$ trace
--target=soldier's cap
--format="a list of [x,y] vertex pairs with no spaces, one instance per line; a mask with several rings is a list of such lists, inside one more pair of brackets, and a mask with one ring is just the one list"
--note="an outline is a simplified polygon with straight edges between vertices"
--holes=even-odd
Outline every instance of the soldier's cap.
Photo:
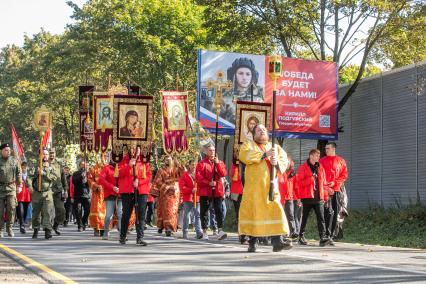
[[11,146],[7,143],[2,144],[0,146],[0,150],[2,150],[8,147],[9,147]]

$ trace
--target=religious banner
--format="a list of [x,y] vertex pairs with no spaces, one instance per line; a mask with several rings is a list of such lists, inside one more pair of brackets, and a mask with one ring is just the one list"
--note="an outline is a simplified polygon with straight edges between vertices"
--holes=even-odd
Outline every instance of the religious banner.
[[151,145],[153,121],[153,97],[149,96],[119,95],[114,95],[113,104],[113,152],[113,157],[115,161],[119,161],[123,158],[123,153],[129,152],[130,148],[134,145],[141,147],[141,149],[149,149]]
[[236,123],[234,143],[234,149],[238,149],[244,142],[249,141],[253,141],[253,135],[252,131],[257,124],[263,124],[266,128],[270,128],[271,104],[265,103],[249,102],[239,101],[236,105]]
[[[277,95],[276,116],[277,126],[276,131],[277,137],[283,137],[317,139],[337,139],[337,105],[338,99],[337,82],[337,66],[335,62],[306,60],[282,57],[282,73],[277,82]],[[272,103],[272,82],[268,76],[268,66],[269,56],[198,50],[197,118],[205,129],[211,132],[215,130],[216,113],[214,103],[217,92],[209,83],[218,73],[226,74],[224,80],[232,82],[232,88],[221,93],[223,101],[219,115],[219,133],[231,135],[236,133],[236,101],[242,101]]]
[[94,111],[94,96],[93,94],[95,86],[79,86],[79,119],[80,145],[80,149],[82,152],[87,151],[92,151],[94,148],[94,121],[93,117]]
[[187,130],[189,124],[188,111],[188,92],[170,91],[162,91],[162,104],[163,120],[162,118],[163,126],[163,147],[165,152],[170,155],[174,152],[180,153],[188,150],[188,141],[185,133]]
[[94,120],[94,135],[95,143],[94,150],[97,152],[104,152],[108,150],[108,145],[112,143],[113,125],[113,96],[95,95]]

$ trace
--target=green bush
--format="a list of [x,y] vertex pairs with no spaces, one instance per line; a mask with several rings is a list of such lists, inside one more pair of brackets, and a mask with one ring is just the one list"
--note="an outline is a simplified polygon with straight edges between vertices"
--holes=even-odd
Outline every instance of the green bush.
[[[404,207],[394,208],[386,208],[379,206],[373,206],[365,210],[361,210],[349,209],[349,217],[345,219],[344,226],[344,237],[343,242],[401,247],[420,248],[426,248],[426,206],[419,204]],[[231,202],[227,202],[227,215],[225,221],[225,230],[236,233],[238,229],[235,220],[235,212]],[[315,213],[311,210],[306,230],[306,237],[309,239],[319,239],[316,223]]]

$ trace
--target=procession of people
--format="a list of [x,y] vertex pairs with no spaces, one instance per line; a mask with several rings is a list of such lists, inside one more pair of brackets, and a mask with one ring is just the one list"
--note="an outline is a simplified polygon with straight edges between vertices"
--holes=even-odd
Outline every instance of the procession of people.
[[[296,170],[294,161],[280,146],[271,144],[267,128],[258,122],[251,130],[252,140],[247,140],[239,149],[235,149],[229,176],[226,164],[217,158],[216,147],[211,140],[200,148],[200,160],[195,157],[186,162],[179,161],[179,156],[164,155],[161,166],[154,169],[148,151],[135,145],[126,152],[120,162],[114,162],[110,152],[101,153],[92,165],[83,155],[78,161],[78,169],[71,174],[69,166],[62,165],[54,148],[41,150],[41,164],[33,166],[33,174],[29,174],[27,162],[18,163],[8,143],[1,144],[0,173],[0,212],[4,213],[0,221],[1,237],[5,237],[3,228],[9,237],[14,237],[13,226],[17,222],[21,234],[26,234],[32,228],[32,238],[38,238],[39,231],[43,229],[45,240],[62,234],[61,227],[70,226],[74,218],[77,232],[82,232],[90,227],[100,240],[112,240],[111,233],[115,229],[119,231],[119,243],[123,245],[131,241],[129,232],[136,230],[135,244],[142,246],[149,245],[145,238],[145,231],[156,219],[157,233],[172,237],[180,236],[177,232],[181,228],[183,239],[191,238],[190,223],[195,231],[193,238],[205,241],[212,239],[223,241],[228,237],[225,226],[226,198],[231,198],[236,215],[233,223],[238,225],[239,242],[244,245],[248,244],[247,252],[255,252],[260,243],[271,243],[274,252],[293,248],[292,242],[296,241],[301,245],[307,245],[306,227],[311,209],[315,212],[319,237],[319,246],[333,245],[339,231],[338,216],[343,213],[339,201],[339,194],[348,176],[344,159],[336,154],[336,143],[330,141],[326,146],[326,155],[320,159],[320,150],[312,149],[308,154],[308,159]],[[230,194],[225,193],[224,179],[230,180]],[[274,189],[273,201],[267,199],[271,185]],[[217,230],[209,234],[210,224],[216,224]],[[32,214],[31,226],[26,225],[26,217]],[[272,166],[277,174],[270,183]],[[183,219],[180,225],[179,218],[181,213]]]

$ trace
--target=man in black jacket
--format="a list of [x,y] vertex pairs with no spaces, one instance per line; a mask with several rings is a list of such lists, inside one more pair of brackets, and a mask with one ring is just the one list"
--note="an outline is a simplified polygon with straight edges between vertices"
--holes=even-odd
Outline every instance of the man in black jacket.
[[74,190],[72,193],[72,200],[77,219],[78,231],[82,232],[81,231],[86,229],[87,224],[90,211],[90,202],[89,187],[87,178],[88,172],[88,166],[86,161],[82,160],[79,165],[80,165],[80,169],[73,174],[72,179]]

